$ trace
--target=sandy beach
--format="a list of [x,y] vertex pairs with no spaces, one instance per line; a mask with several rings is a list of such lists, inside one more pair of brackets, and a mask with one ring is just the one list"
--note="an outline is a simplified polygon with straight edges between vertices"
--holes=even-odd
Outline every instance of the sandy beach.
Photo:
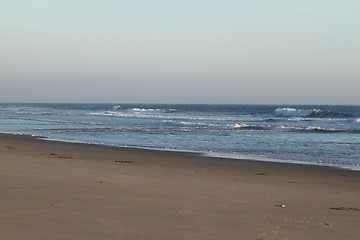
[[0,227],[1,239],[129,239],[139,240],[182,239],[202,239],[206,240],[231,239],[360,239],[360,172],[340,169],[303,165],[235,160],[202,157],[193,154],[110,147],[93,145],[56,142],[40,140],[32,137],[0,134]]

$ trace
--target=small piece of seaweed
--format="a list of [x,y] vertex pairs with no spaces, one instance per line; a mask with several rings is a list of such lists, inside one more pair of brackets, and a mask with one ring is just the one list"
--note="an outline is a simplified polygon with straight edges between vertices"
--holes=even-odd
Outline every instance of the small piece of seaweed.
[[350,208],[346,207],[331,207],[330,209],[334,210],[343,211],[352,211],[350,210],[355,211],[360,211],[360,209],[355,207],[348,207]]

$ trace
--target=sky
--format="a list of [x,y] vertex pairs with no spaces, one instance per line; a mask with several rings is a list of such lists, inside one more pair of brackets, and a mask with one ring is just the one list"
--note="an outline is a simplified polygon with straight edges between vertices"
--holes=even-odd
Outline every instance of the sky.
[[157,103],[262,104],[343,104],[360,105],[360,0],[304,0],[300,1],[284,0],[101,0],[0,0],[0,102],[74,102],[105,103]]

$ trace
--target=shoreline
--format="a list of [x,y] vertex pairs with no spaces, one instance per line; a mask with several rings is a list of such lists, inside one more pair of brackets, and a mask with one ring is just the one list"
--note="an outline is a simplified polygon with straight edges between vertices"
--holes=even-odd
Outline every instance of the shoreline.
[[52,142],[57,142],[75,144],[80,144],[100,146],[104,146],[113,148],[126,149],[135,149],[153,151],[166,152],[183,153],[206,158],[221,159],[244,161],[265,162],[272,163],[287,164],[302,165],[316,167],[320,167],[340,169],[354,171],[360,171],[360,166],[357,164],[353,166],[349,165],[334,164],[330,164],[314,162],[301,161],[291,160],[286,160],[274,159],[262,157],[254,156],[252,159],[250,156],[244,155],[238,158],[239,154],[224,153],[212,152],[200,152],[188,150],[173,149],[144,147],[138,146],[130,146],[126,145],[122,146],[107,144],[76,141],[74,140],[53,139],[45,136],[31,135],[19,133],[0,133],[0,135],[9,135],[22,136],[34,138],[34,140],[40,140]]
[[188,153],[112,147],[90,144],[45,141],[29,136],[0,134],[0,231],[5,239],[144,239],[214,239],[261,239],[357,239],[360,234],[359,222],[360,212],[360,172],[356,171],[319,166],[315,166],[206,157]]

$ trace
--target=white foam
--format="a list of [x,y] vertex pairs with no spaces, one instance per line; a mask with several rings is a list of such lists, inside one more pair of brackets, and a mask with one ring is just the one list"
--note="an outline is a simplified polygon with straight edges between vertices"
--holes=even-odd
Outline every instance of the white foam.
[[342,130],[340,129],[332,128],[328,128],[318,127],[308,126],[310,127],[306,127],[305,130],[309,131],[313,131],[328,132],[337,132]]
[[120,110],[124,108],[124,107],[120,105],[116,105],[115,107],[114,105],[112,109],[115,110]]
[[192,122],[182,121],[180,122],[179,123],[179,124],[186,125],[193,125],[197,126],[195,125],[202,126],[216,126],[215,124],[211,124],[199,122]]
[[152,109],[138,108],[132,108],[132,111],[139,112],[158,112],[162,110],[160,109]]
[[307,117],[311,115],[316,111],[320,111],[315,109],[313,110],[304,110],[292,108],[279,108],[275,110],[275,115],[279,117]]
[[163,122],[168,123],[175,123],[177,121],[173,120],[163,120]]
[[246,128],[250,127],[250,125],[244,124],[235,124],[234,123],[233,128],[237,129],[242,128]]
[[354,119],[351,124],[351,128],[354,130],[359,130],[360,128],[360,118],[356,118],[358,119]]
[[[279,117],[285,117],[312,118],[340,118],[344,118],[353,117],[353,115],[348,113],[337,112],[327,111],[329,110],[315,109],[307,109],[309,110],[290,108],[279,108],[275,110],[275,115]],[[303,120],[307,120],[309,119],[305,119]]]
[[290,126],[284,125],[277,125],[270,128],[270,129],[274,131],[290,131],[295,129],[295,128]]

